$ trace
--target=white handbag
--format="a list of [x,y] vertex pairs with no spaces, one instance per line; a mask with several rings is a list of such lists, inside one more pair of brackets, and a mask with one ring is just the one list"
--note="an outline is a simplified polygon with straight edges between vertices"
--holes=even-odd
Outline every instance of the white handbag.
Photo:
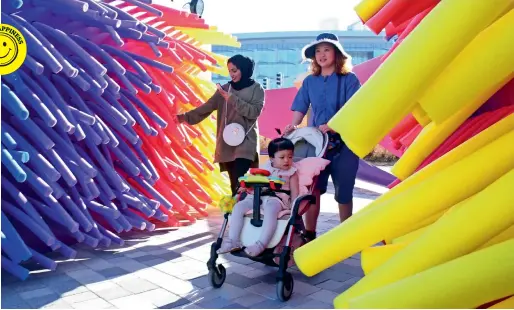
[[[244,140],[257,121],[250,127],[248,131],[245,132],[244,128],[241,124],[233,122],[234,123],[227,124],[228,104],[228,100],[225,100],[225,126],[223,132],[223,139],[226,144],[230,146],[237,146],[243,143]],[[229,88],[228,92],[230,93],[231,88],[229,84]]]

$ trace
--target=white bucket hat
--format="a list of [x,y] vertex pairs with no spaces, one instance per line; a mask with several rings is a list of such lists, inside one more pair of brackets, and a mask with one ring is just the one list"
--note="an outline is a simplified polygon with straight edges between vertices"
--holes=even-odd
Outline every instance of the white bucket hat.
[[351,58],[351,56],[345,51],[336,35],[331,33],[322,33],[317,36],[316,40],[306,45],[302,50],[302,56],[304,60],[313,58],[315,55],[315,49],[317,44],[324,43],[329,43],[333,45],[347,58]]

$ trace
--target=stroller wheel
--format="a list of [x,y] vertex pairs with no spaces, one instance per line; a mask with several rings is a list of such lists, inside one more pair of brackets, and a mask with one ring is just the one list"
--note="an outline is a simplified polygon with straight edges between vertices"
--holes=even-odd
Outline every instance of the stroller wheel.
[[221,264],[219,264],[214,270],[210,270],[208,275],[211,285],[215,288],[220,288],[223,284],[226,278],[226,271],[225,267]]
[[290,273],[286,273],[283,279],[277,282],[276,290],[278,299],[283,302],[288,301],[291,297],[293,292],[294,286],[294,281],[292,276]]

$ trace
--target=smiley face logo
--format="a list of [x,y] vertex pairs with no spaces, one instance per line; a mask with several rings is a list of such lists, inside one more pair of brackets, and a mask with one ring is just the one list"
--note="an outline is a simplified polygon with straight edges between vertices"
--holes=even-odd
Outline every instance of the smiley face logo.
[[20,68],[24,61],[26,57],[27,53],[26,41],[22,34],[19,30],[12,26],[7,24],[0,24],[0,75],[4,75],[9,74],[15,71]]

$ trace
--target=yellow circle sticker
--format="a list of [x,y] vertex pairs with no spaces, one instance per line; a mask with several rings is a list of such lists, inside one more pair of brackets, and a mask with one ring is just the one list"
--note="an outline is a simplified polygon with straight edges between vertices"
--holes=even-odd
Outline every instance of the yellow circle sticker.
[[0,24],[0,75],[6,75],[11,73],[15,71],[20,68],[24,61],[26,57],[27,53],[27,47],[25,39],[21,32],[13,26],[6,24]]

